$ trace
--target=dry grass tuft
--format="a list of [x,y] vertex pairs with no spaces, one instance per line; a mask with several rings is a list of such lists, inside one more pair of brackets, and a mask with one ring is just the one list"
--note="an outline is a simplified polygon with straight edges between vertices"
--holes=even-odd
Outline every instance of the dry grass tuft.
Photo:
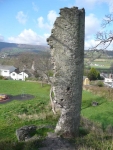
[[113,101],[113,89],[109,87],[99,87],[97,86],[92,85],[88,86],[84,86],[83,89],[93,93],[100,96],[105,98],[109,101]]

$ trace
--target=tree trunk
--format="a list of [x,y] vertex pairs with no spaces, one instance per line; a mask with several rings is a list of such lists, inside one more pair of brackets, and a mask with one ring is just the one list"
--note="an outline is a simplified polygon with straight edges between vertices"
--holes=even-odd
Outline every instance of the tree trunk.
[[67,8],[60,9],[60,17],[57,18],[54,24],[54,28],[52,29],[52,33],[50,37],[46,40],[50,46],[51,52],[51,58],[52,62],[54,65],[54,75],[52,84],[53,88],[54,96],[54,100],[61,108],[61,115],[58,122],[56,126],[55,132],[64,136],[69,137],[74,137],[78,135],[78,131],[80,120],[81,101],[82,95],[83,70],[84,62],[84,31],[85,13],[84,9],[79,10],[77,7]]

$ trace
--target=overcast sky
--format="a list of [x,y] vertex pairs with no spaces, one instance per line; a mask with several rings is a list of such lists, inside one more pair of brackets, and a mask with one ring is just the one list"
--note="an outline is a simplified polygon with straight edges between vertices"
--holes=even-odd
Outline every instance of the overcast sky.
[[113,0],[0,0],[0,41],[15,43],[34,44],[39,45],[43,44],[47,44],[46,42],[46,38],[50,35],[53,24],[56,18],[59,14],[59,12],[60,8],[77,6],[79,9],[84,8],[86,13],[85,20],[85,48],[87,49],[92,46],[94,46],[95,42],[94,37],[97,32],[98,31],[102,30],[101,27],[102,20],[106,14],[113,12]]

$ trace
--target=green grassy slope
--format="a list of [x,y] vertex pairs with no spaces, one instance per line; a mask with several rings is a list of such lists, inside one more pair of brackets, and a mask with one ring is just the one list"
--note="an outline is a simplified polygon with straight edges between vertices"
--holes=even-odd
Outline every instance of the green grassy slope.
[[[39,83],[35,82],[31,82],[15,81],[5,80],[7,81],[0,80],[0,93],[2,93],[15,96],[17,95],[21,95],[24,90],[24,94],[30,94],[34,96],[35,97],[30,100],[13,100],[10,102],[4,104],[0,104],[0,140],[7,140],[5,139],[17,140],[16,137],[15,133],[16,129],[17,129],[25,125],[33,124],[36,125],[54,125],[57,123],[58,119],[58,115],[53,115],[53,111],[52,113],[51,108],[49,97],[49,94],[50,86],[45,84],[42,88]],[[112,119],[113,113],[113,102],[107,101],[105,98],[97,96],[87,91],[83,91],[82,105],[81,112],[82,116],[96,122],[100,123],[105,127],[110,124],[113,125],[113,117]],[[96,101],[100,104],[98,106],[94,107],[91,105],[92,101]]]
[[3,139],[16,139],[16,137],[15,133],[16,129],[25,125],[32,124],[38,125],[53,124],[55,125],[57,120],[57,116],[54,116],[51,110],[49,98],[49,92],[50,86],[48,85],[44,85],[42,88],[41,85],[39,83],[35,82],[31,82],[13,81],[0,81],[0,93],[2,93],[10,95],[17,95],[21,94],[23,89],[25,94],[30,94],[35,96],[36,97],[30,100],[12,100],[12,101],[5,104],[0,104],[0,140]]
[[[113,103],[112,101],[108,101],[104,98],[91,93],[87,91],[83,91],[82,109],[81,114],[85,117],[89,119],[98,123],[101,123],[104,128],[105,128],[109,125],[112,125],[113,127]],[[94,101],[98,102],[99,105],[95,107],[90,104]]]

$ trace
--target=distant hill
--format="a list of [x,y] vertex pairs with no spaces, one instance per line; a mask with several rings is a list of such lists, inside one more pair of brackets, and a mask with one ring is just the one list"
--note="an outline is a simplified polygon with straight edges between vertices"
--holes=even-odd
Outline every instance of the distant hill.
[[113,58],[113,51],[106,51],[106,53],[108,56],[112,56]]
[[94,55],[92,56],[96,58],[100,57],[98,58],[104,58],[113,57],[113,50],[103,50],[105,51],[101,50],[98,51],[94,50],[85,50],[84,55],[85,53],[85,58],[93,57],[91,56]]
[[49,51],[49,46],[39,45],[34,45],[22,44],[10,43],[4,42],[0,42],[0,53],[7,53],[14,54],[22,52],[28,52],[26,51],[32,52],[36,52],[36,53],[40,51]]
[[17,44],[13,43],[0,42],[0,51],[4,48],[8,48],[11,47],[9,48],[13,47],[17,47]]
[[[16,55],[22,52],[32,52],[37,53],[42,52],[46,52],[50,50],[49,46],[43,45],[34,45],[24,44],[10,43],[4,42],[0,42],[0,54],[8,53],[6,54],[11,55]],[[85,50],[85,58],[87,58],[92,57],[92,53],[93,51],[93,56],[95,55],[95,57],[97,57],[101,54],[99,53],[102,53],[104,54],[102,54],[100,58],[107,57],[113,57],[113,51],[107,50],[104,51],[104,53],[102,51],[103,50],[96,51],[92,50],[94,51],[90,50]]]

